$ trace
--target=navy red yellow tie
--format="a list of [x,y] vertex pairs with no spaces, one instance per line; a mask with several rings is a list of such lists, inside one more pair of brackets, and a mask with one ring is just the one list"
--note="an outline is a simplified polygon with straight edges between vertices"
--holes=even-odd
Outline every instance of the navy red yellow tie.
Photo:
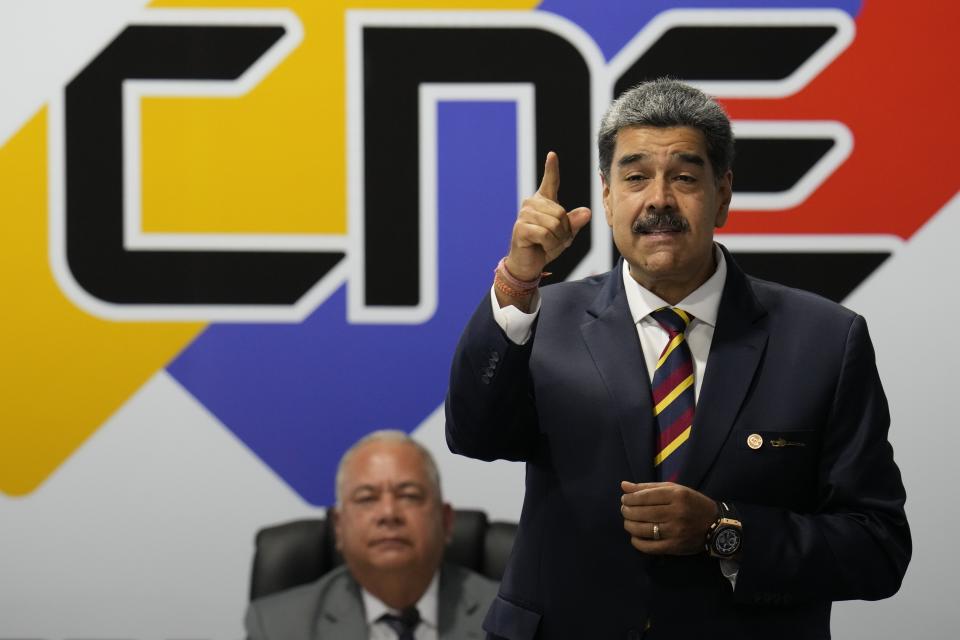
[[408,607],[400,612],[400,615],[390,614],[389,613],[382,615],[379,619],[387,624],[397,635],[398,640],[414,640],[415,636],[415,630],[421,620],[420,614],[416,607]]
[[694,373],[693,358],[685,338],[685,331],[694,317],[679,308],[663,307],[650,314],[669,333],[669,340],[659,358],[652,383],[653,411],[657,429],[654,463],[657,478],[662,481],[675,482],[682,467],[693,423],[695,403]]

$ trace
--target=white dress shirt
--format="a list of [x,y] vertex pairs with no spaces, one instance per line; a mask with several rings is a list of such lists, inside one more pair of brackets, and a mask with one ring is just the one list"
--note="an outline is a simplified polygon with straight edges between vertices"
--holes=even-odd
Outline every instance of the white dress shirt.
[[690,349],[694,362],[694,377],[695,401],[698,401],[716,324],[719,307],[727,272],[725,259],[720,249],[714,249],[717,256],[717,268],[710,278],[676,305],[671,305],[640,285],[630,274],[627,262],[623,266],[623,277],[628,305],[640,339],[649,376],[652,383],[658,358],[669,341],[669,334],[650,314],[660,308],[674,306],[682,309],[692,315],[693,319],[685,332],[685,339]]
[[[629,265],[624,261],[623,278],[629,309],[637,328],[651,382],[653,378],[658,358],[669,339],[669,334],[648,314],[664,306],[677,306],[693,315],[694,319],[684,334],[694,360],[695,399],[698,399],[714,332],[721,297],[726,278],[727,270],[725,259],[719,248],[715,247],[717,268],[710,278],[676,305],[671,305],[636,282],[629,273]],[[532,326],[540,310],[540,296],[537,290],[531,300],[531,313],[526,313],[514,306],[500,307],[494,290],[491,286],[491,301],[495,320],[514,344],[524,345],[530,338]]]
[[[694,361],[694,380],[695,402],[698,401],[715,329],[720,302],[727,275],[727,267],[723,253],[718,247],[714,246],[717,267],[709,279],[675,305],[671,305],[640,285],[630,274],[628,265],[624,260],[622,275],[629,309],[638,332],[649,377],[652,382],[659,357],[669,340],[669,333],[655,320],[649,314],[664,306],[679,307],[694,317],[684,334]],[[524,345],[530,338],[533,324],[540,310],[540,296],[538,290],[531,301],[531,313],[526,313],[513,306],[501,308],[496,298],[495,290],[491,287],[491,297],[494,319],[514,344]],[[734,588],[738,571],[738,562],[725,560],[720,562],[722,572]]]
[[[438,640],[439,576],[439,570],[434,576],[427,589],[416,605],[421,617],[421,623],[415,628],[414,636],[416,640]],[[361,587],[362,598],[369,632],[368,640],[397,640],[398,634],[385,622],[377,620],[383,615],[388,613],[399,615],[399,611],[391,608]]]

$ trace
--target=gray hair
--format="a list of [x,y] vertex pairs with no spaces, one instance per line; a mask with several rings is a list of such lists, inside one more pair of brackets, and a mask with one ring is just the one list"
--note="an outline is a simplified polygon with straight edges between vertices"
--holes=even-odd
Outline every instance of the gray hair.
[[713,99],[698,89],[668,78],[661,78],[639,84],[626,91],[611,104],[601,122],[598,138],[600,170],[606,180],[610,180],[610,172],[617,135],[622,128],[631,126],[664,128],[682,126],[689,126],[701,131],[705,139],[708,157],[718,182],[732,166],[734,153],[734,141],[730,121],[722,107]]
[[363,437],[351,446],[342,456],[338,465],[335,478],[336,502],[338,507],[342,506],[343,492],[343,487],[345,480],[345,469],[349,462],[360,449],[369,444],[384,442],[409,445],[416,449],[422,458],[427,476],[436,491],[437,498],[442,502],[442,495],[439,470],[431,453],[422,445],[411,437],[405,432],[398,430],[379,430],[370,433]]

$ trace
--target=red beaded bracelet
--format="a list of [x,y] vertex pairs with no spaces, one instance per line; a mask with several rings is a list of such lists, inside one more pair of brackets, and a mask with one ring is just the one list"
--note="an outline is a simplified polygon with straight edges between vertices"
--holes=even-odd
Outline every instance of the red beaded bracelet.
[[499,273],[496,274],[494,282],[494,288],[498,291],[511,298],[515,298],[519,299],[531,297],[537,289],[532,289],[524,291],[513,288],[509,285],[501,278]]
[[542,278],[551,275],[549,272],[542,272],[539,277],[534,280],[527,281],[519,280],[509,272],[505,265],[505,258],[501,258],[495,269],[495,286],[499,280],[503,286],[499,288],[503,293],[517,297],[522,297],[525,295],[532,295],[532,292],[538,288]]

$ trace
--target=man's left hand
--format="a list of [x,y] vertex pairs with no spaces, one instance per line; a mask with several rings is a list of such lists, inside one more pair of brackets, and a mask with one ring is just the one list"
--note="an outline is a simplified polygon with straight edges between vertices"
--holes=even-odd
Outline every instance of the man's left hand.
[[623,481],[620,486],[624,494],[621,501],[621,513],[624,520],[624,528],[631,536],[631,544],[641,552],[656,555],[690,555],[704,551],[707,532],[717,517],[717,507],[714,500],[688,487],[670,482],[638,483]]

